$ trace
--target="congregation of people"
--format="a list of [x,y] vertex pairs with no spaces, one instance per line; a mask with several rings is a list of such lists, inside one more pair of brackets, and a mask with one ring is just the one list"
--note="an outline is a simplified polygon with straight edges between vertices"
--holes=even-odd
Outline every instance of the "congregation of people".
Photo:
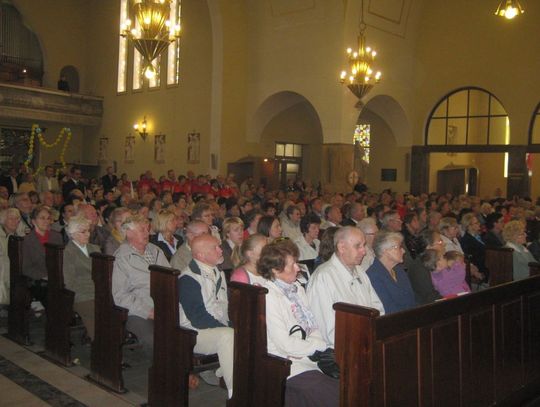
[[[148,170],[133,182],[125,173],[118,177],[110,166],[100,179],[86,179],[80,167],[73,166],[67,174],[57,174],[51,165],[36,177],[27,168],[11,169],[0,181],[0,302],[4,313],[9,303],[9,276],[8,239],[10,235],[23,236],[23,273],[30,278],[34,309],[47,308],[47,273],[44,243],[64,245],[64,285],[75,293],[75,308],[92,340],[94,333],[94,292],[90,253],[99,252],[115,256],[112,286],[114,302],[129,310],[127,327],[150,356],[153,345],[154,304],[150,293],[150,264],[172,267],[182,271],[178,280],[180,326],[198,331],[194,352],[218,355],[220,367],[214,374],[222,378],[231,398],[233,385],[234,326],[229,318],[227,282],[231,281],[267,287],[266,318],[269,353],[289,359],[292,363],[285,394],[285,406],[336,406],[339,400],[338,369],[319,362],[332,356],[335,339],[334,303],[343,302],[374,308],[381,316],[484,289],[490,279],[485,256],[486,247],[508,247],[513,249],[513,274],[515,281],[528,277],[528,262],[540,261],[540,205],[526,198],[503,199],[429,194],[412,195],[389,192],[372,193],[361,183],[343,193],[331,193],[301,181],[291,182],[282,190],[271,190],[249,178],[237,185],[233,175],[212,177],[190,173],[177,177],[173,168],[156,180]],[[467,262],[470,266],[470,280],[466,274]]]

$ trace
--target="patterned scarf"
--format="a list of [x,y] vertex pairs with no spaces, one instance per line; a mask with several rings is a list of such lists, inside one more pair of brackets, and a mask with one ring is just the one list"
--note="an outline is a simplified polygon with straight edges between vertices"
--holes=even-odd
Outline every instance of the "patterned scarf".
[[310,309],[302,301],[298,293],[298,286],[295,284],[290,284],[276,278],[273,282],[283,293],[291,303],[291,310],[298,323],[304,330],[308,337],[317,327],[315,318]]

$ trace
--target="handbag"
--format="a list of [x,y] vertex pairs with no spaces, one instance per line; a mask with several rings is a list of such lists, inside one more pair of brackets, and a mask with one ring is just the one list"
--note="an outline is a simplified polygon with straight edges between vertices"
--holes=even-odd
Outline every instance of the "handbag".
[[335,360],[335,356],[334,349],[328,348],[323,351],[315,351],[313,355],[309,356],[309,359],[317,363],[317,365],[322,372],[327,375],[335,379],[340,379],[340,372],[339,367]]
[[[328,348],[323,351],[316,351],[308,358],[317,363],[318,368],[326,375],[335,379],[340,379],[340,372],[339,367],[335,360],[335,356],[334,349]],[[294,325],[289,331],[289,335],[292,335],[298,332],[300,333],[303,340],[307,339],[306,338],[306,333],[304,329],[298,325]]]

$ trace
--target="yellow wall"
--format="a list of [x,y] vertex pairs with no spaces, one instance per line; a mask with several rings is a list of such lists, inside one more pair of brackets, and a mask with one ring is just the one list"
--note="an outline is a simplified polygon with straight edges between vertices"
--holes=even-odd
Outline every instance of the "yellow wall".
[[[110,137],[110,156],[117,156],[120,171],[126,171],[132,178],[149,167],[157,176],[171,167],[182,173],[189,169],[199,172],[209,172],[209,152],[218,152],[219,172],[224,172],[227,163],[248,155],[271,155],[273,146],[254,119],[257,109],[272,95],[286,91],[298,93],[313,106],[321,123],[323,143],[349,143],[358,117],[354,96],[336,80],[345,63],[344,49],[354,43],[358,27],[360,2],[259,0],[184,0],[182,6],[183,37],[181,51],[182,82],[177,88],[117,96],[116,77],[119,1],[114,0],[13,0],[25,20],[40,38],[45,56],[45,85],[54,86],[61,67],[69,64],[79,68],[82,91],[105,96],[102,127],[82,132],[79,152],[71,151],[69,159],[95,164],[99,137]],[[493,16],[494,4],[456,0],[450,2],[405,0],[401,2],[366,2],[367,42],[378,50],[377,66],[383,71],[383,81],[363,100],[368,104],[378,96],[389,95],[404,113],[403,126],[395,126],[394,111],[374,108],[383,136],[373,141],[373,160],[368,175],[374,191],[387,186],[379,183],[380,169],[396,163],[398,182],[389,186],[401,192],[409,190],[409,183],[399,174],[404,174],[404,157],[412,144],[423,144],[427,117],[434,106],[446,93],[463,86],[477,86],[495,93],[510,116],[512,144],[526,144],[530,118],[539,101],[540,81],[533,80],[540,69],[540,42],[536,41],[540,2],[529,2],[526,13],[510,22]],[[146,114],[154,129],[167,135],[166,164],[153,163],[153,139],[137,142],[135,164],[123,164],[123,142],[134,121]],[[201,132],[201,164],[189,165],[185,162],[187,133],[193,130]],[[394,24],[377,16],[380,10],[390,13],[400,9]],[[282,128],[275,128],[275,133],[287,133],[287,122],[281,121]],[[492,172],[491,161],[478,158],[479,162]]]

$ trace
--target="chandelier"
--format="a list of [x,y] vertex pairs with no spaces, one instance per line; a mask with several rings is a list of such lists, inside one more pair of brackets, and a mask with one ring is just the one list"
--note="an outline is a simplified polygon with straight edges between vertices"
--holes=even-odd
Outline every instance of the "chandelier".
[[357,51],[349,47],[346,51],[348,59],[348,70],[342,70],[340,77],[340,82],[347,85],[349,89],[359,100],[355,106],[360,110],[363,106],[361,100],[373,87],[375,84],[379,83],[382,75],[380,71],[377,71],[372,67],[377,53],[374,49],[366,46],[366,39],[365,34],[366,26],[363,14],[364,8],[364,4],[362,0],[361,5],[361,9],[358,40]]
[[520,4],[518,0],[502,0],[499,5],[495,13],[495,15],[503,17],[507,19],[512,19],[517,16],[524,13],[524,10]]
[[180,37],[180,25],[169,20],[171,0],[134,0],[132,12],[136,18],[136,23],[133,28],[131,20],[126,20],[121,29],[121,36],[126,38],[132,42],[134,46],[143,58],[143,67],[145,70],[145,76],[149,79],[155,76],[155,69],[152,62],[167,49],[170,43],[176,40]]

